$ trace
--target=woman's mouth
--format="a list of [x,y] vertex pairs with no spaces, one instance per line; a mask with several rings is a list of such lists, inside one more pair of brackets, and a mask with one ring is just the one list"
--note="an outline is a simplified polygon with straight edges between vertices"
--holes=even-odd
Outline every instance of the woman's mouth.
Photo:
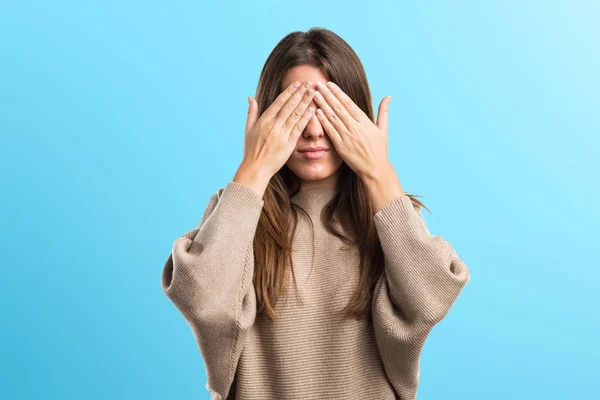
[[314,151],[307,151],[301,152],[302,156],[307,159],[318,159],[324,156],[328,151],[329,150],[316,150]]

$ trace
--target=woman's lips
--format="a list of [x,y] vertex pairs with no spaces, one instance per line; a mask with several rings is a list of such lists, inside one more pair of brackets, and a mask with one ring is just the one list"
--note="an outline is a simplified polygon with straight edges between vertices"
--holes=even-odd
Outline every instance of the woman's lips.
[[329,150],[318,150],[316,151],[306,151],[301,153],[304,158],[309,159],[318,159],[324,156],[328,151]]

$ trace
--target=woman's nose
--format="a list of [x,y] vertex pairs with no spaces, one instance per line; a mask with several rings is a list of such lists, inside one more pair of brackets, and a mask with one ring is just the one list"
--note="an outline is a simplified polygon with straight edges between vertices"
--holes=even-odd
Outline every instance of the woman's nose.
[[313,115],[308,122],[305,128],[303,133],[304,137],[309,138],[318,138],[324,135],[324,130],[317,116],[313,114]]

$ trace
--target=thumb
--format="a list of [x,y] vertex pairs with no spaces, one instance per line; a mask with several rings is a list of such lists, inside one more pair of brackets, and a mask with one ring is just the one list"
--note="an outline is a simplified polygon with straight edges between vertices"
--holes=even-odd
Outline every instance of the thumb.
[[388,94],[381,102],[379,107],[376,125],[378,128],[386,133],[388,132],[388,115],[389,105],[392,96]]
[[246,133],[250,130],[255,123],[257,119],[257,103],[252,97],[248,96],[248,100],[249,104],[245,132]]

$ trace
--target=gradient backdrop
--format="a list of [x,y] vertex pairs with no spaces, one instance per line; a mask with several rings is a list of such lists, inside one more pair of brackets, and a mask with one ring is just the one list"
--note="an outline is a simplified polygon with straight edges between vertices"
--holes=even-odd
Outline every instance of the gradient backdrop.
[[419,399],[591,399],[600,396],[599,370],[600,350],[599,274],[600,34],[600,3],[593,1],[554,1],[314,2],[247,2],[213,4],[197,1],[150,2],[146,1],[5,1],[0,4],[0,168],[1,267],[0,398],[11,399],[208,399],[204,366],[189,326],[161,290],[160,273],[175,239],[198,224],[210,195],[231,180],[241,159],[248,95],[254,95],[262,64],[277,42],[289,32],[321,25],[341,35],[355,50],[365,65],[376,109],[384,96],[391,93],[389,155],[407,192],[421,194],[434,215],[424,214],[431,231],[447,238],[470,268],[472,279],[445,320],[435,327],[423,349]]

